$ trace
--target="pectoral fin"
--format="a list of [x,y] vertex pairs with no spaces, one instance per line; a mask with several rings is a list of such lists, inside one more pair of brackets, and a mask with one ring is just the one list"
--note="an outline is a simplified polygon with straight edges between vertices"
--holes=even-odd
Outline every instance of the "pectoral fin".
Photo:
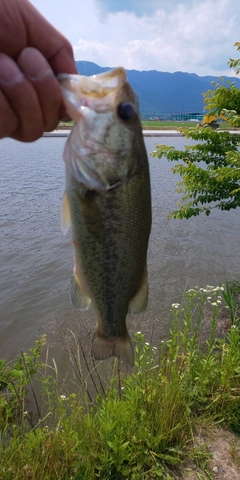
[[131,366],[135,365],[134,364],[134,352],[131,340],[128,333],[126,337],[111,337],[109,338],[101,336],[96,332],[93,338],[92,348],[92,352],[95,359],[100,360],[106,359],[114,356],[120,358]]
[[148,301],[148,282],[147,265],[145,265],[143,276],[138,290],[134,297],[131,300],[129,304],[128,313],[133,314],[135,314],[140,313],[146,309]]
[[61,212],[61,226],[63,234],[66,235],[67,232],[71,224],[70,212],[69,203],[68,197],[66,192],[65,191],[62,203]]
[[70,293],[70,298],[71,302],[75,307],[76,308],[83,311],[88,310],[91,303],[91,299],[88,297],[86,295],[82,290],[78,281],[76,274],[75,274],[71,276]]

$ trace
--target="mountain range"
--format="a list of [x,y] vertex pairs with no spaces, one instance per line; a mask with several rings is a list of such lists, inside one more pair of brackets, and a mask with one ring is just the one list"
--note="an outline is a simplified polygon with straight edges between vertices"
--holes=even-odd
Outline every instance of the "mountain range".
[[[215,81],[218,82],[220,78],[212,76],[199,76],[193,73],[187,73],[179,71],[174,73],[162,72],[154,70],[148,71],[126,70],[129,82],[138,96],[141,114],[142,118],[157,117],[167,115],[195,112],[204,113],[203,93],[212,88],[211,82]],[[83,61],[77,61],[76,65],[79,73],[83,75],[89,76],[107,71],[111,67],[101,67],[93,62]],[[232,77],[222,77],[225,80],[235,81],[236,86],[240,89],[240,80]]]

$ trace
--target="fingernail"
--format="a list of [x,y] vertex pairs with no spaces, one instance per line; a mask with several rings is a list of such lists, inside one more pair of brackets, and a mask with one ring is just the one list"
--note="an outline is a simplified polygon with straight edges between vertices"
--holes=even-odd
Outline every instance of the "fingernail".
[[27,77],[31,80],[39,80],[48,75],[52,73],[52,71],[47,61],[40,52],[36,49],[31,47],[27,47],[22,51],[17,60],[18,65]]
[[0,53],[0,82],[2,86],[10,86],[19,83],[23,80],[23,74],[22,74],[14,60],[10,57],[2,53]]

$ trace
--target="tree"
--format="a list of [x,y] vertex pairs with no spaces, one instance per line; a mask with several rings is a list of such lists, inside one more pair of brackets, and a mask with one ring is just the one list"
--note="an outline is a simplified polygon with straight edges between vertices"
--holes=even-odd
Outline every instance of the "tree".
[[[208,114],[211,115],[220,114],[224,111],[235,111],[239,116],[240,112],[240,90],[236,87],[235,82],[230,82],[228,79],[224,85],[224,81],[221,77],[219,83],[211,82],[214,88],[209,90],[203,94],[204,98],[205,108],[209,111]],[[235,69],[235,73],[238,74],[240,73],[240,58],[236,59],[230,58],[228,63],[230,67]],[[240,42],[236,42],[235,45],[240,52]]]
[[[233,133],[217,131],[205,126],[199,126],[189,129],[179,129],[185,137],[202,142],[191,146],[186,146],[183,151],[164,145],[156,145],[156,150],[152,152],[152,156],[160,158],[164,156],[170,161],[179,162],[172,169],[174,174],[178,173],[182,179],[177,183],[176,192],[181,193],[182,198],[178,205],[178,209],[173,212],[170,217],[181,219],[199,215],[202,211],[208,216],[212,209],[228,210],[240,207],[240,153],[238,149],[239,144],[238,135]],[[224,114],[232,127],[240,127],[240,91],[233,82],[226,85],[222,82],[213,84],[213,89],[207,91],[204,95],[205,106],[209,115]],[[240,57],[236,60],[232,59],[228,62],[231,68],[235,68],[238,75],[240,71]],[[240,52],[240,41],[234,44]]]

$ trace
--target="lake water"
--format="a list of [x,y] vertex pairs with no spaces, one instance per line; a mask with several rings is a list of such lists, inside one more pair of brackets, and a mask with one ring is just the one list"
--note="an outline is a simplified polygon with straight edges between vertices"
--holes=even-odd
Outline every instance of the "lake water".
[[[66,138],[43,138],[32,144],[23,144],[6,139],[0,141],[0,260],[0,358],[10,359],[19,351],[31,347],[38,336],[46,331],[54,315],[67,321],[74,316],[68,297],[69,282],[72,271],[72,249],[70,236],[63,237],[60,227],[60,209],[64,186],[64,164],[62,160],[62,153]],[[169,310],[172,303],[180,300],[184,289],[208,284],[219,285],[227,280],[239,279],[240,265],[239,241],[240,237],[240,211],[221,212],[215,211],[208,217],[203,216],[186,220],[170,220],[166,217],[176,206],[177,197],[174,193],[176,178],[171,172],[171,164],[165,160],[150,158],[152,193],[153,221],[148,257],[150,292],[148,310],[143,314],[134,318],[138,330],[149,330],[155,321],[155,340],[167,332],[169,321]],[[154,149],[156,143],[163,143],[181,148],[190,142],[181,137],[165,137],[160,139],[154,138],[146,138],[146,146],[149,153]],[[85,314],[94,324],[94,315],[91,310]]]

